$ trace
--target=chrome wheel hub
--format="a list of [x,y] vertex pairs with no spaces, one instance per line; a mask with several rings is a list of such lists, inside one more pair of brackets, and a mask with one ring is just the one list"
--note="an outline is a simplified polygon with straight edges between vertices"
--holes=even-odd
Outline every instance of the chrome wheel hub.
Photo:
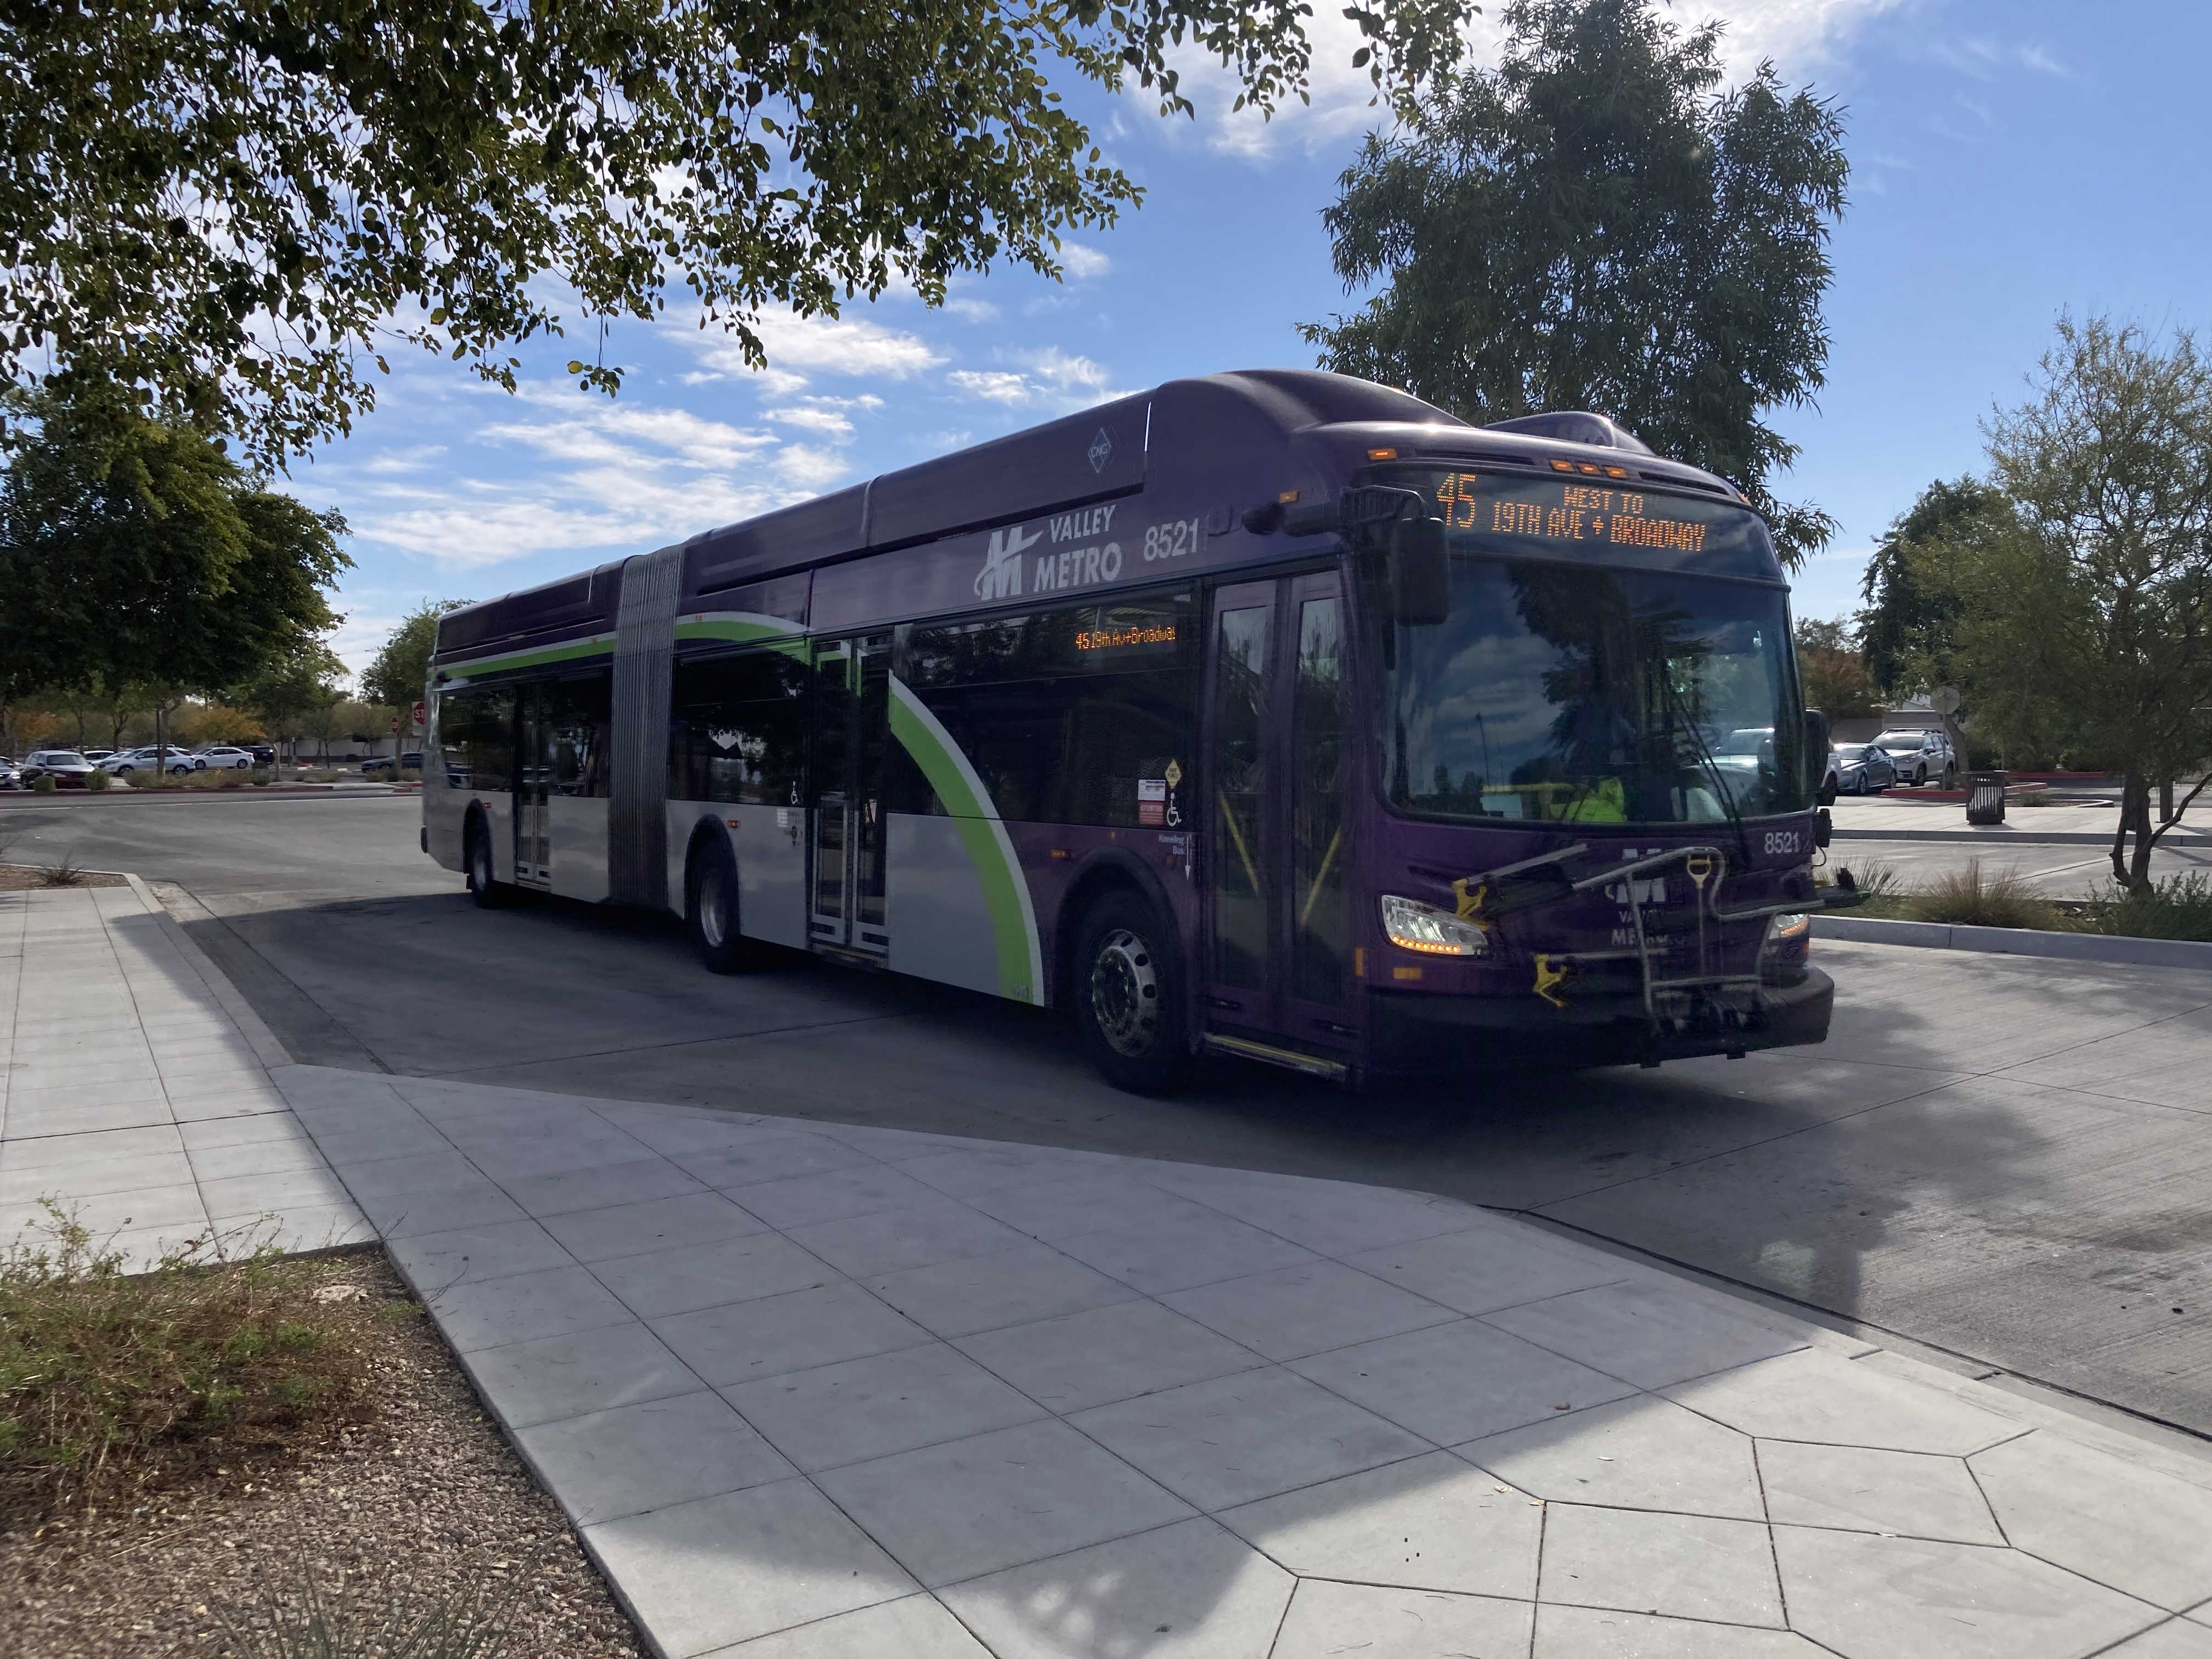
[[705,943],[711,948],[719,948],[726,938],[727,927],[725,908],[725,878],[719,868],[709,868],[702,877],[699,896],[701,932]]
[[1118,1054],[1135,1058],[1150,1051],[1157,1038],[1160,1017],[1160,987],[1152,954],[1146,942],[1127,929],[1116,929],[1101,941],[1091,975],[1091,1000],[1094,1020],[1110,1047]]

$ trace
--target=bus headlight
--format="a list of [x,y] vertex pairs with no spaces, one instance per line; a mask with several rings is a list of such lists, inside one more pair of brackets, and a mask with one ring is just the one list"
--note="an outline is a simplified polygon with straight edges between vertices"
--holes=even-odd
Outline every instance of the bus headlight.
[[1770,983],[1792,983],[1803,976],[1809,957],[1810,917],[1807,913],[1784,913],[1770,917],[1760,950],[1759,968],[1761,978]]
[[1386,895],[1380,899],[1381,917],[1386,935],[1395,946],[1424,954],[1465,957],[1487,954],[1489,941],[1484,929],[1449,912],[1413,899]]

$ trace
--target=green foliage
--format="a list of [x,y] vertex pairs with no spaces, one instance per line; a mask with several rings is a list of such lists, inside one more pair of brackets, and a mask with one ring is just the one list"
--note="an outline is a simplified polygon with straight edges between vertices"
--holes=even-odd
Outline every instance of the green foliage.
[[1951,682],[1954,670],[1950,657],[1959,601],[1939,570],[1924,569],[1921,550],[1938,544],[1982,540],[2008,532],[2014,523],[2009,504],[1999,492],[1976,478],[1966,476],[1955,481],[1931,482],[1908,511],[1893,521],[1869,559],[1861,588],[1868,606],[1856,618],[1864,661],[1879,692],[1890,696]]
[[208,438],[186,425],[147,418],[118,386],[79,387],[77,395],[10,393],[7,402],[32,424],[14,427],[0,492],[0,701],[42,686],[126,685],[210,693],[305,650],[337,623],[326,598],[350,560],[337,546],[344,522],[335,514],[315,514],[291,497],[263,491]]
[[49,775],[41,774],[33,782],[33,792],[44,794],[56,793],[57,787],[52,777]]
[[2137,892],[2149,889],[2149,851],[2166,827],[2150,822],[2150,791],[2203,762],[2212,742],[2212,370],[2185,330],[2161,345],[2132,325],[2061,318],[2057,344],[2044,356],[2027,403],[1994,416],[1988,429],[1993,484],[2008,510],[1972,517],[1916,550],[1910,566],[1923,588],[1948,592],[1956,606],[1949,659],[1981,733],[2008,752],[2070,752],[2108,757],[2124,775],[2120,828],[2112,849],[2114,878]]
[[2103,934],[2212,942],[2212,874],[2193,871],[2166,878],[2137,891],[2115,881],[2081,907],[2075,923],[2082,931]]
[[1759,417],[1770,407],[1802,404],[1822,385],[1829,343],[1820,305],[1832,277],[1826,242],[1843,205],[1846,172],[1838,112],[1806,92],[1790,93],[1766,64],[1742,88],[1723,91],[1717,24],[1681,33],[1650,0],[1513,0],[1500,68],[1458,78],[1421,103],[1395,134],[1370,136],[1325,215],[1337,271],[1350,290],[1382,281],[1383,291],[1356,314],[1303,327],[1325,366],[1401,386],[1478,422],[1545,409],[1590,408],[1617,416],[1658,449],[1735,479],[1772,525],[1784,560],[1792,566],[1834,532],[1826,514],[1775,500],[1768,483],[1798,452]]
[[1794,641],[1807,708],[1822,709],[1832,720],[1869,717],[1880,712],[1875,688],[1848,624],[1838,620],[1801,619],[1796,623]]
[[359,1331],[365,1317],[351,1302],[319,1303],[313,1294],[338,1268],[332,1262],[282,1258],[258,1244],[253,1227],[203,1236],[174,1249],[149,1271],[140,1273],[49,1200],[44,1241],[0,1247],[0,1524],[112,1493],[125,1493],[239,1456],[281,1451],[311,1442],[372,1409]]
[[[0,288],[0,374],[108,380],[149,390],[161,412],[236,434],[264,465],[350,426],[394,345],[437,353],[511,388],[514,343],[568,328],[550,295],[572,290],[585,319],[655,316],[686,290],[759,361],[758,308],[786,303],[810,313],[904,281],[935,304],[951,275],[1005,260],[1055,275],[1060,232],[1109,222],[1140,196],[1052,88],[1058,74],[1115,89],[1130,75],[1167,111],[1189,109],[1171,62],[1195,52],[1228,65],[1262,110],[1304,94],[1309,60],[1304,0],[1076,0],[1042,5],[985,0],[937,3],[612,0],[573,8],[508,0],[365,0],[337,8],[267,0],[108,0],[107,4],[13,7],[0,35],[0,234],[10,280]],[[1466,0],[1352,0],[1362,64],[1395,101],[1459,58]],[[612,390],[623,373],[586,346],[571,367],[585,384]]]
[[441,616],[470,602],[454,599],[425,600],[404,616],[362,673],[361,682],[364,696],[371,702],[404,710],[424,696],[430,658],[434,655],[437,624]]

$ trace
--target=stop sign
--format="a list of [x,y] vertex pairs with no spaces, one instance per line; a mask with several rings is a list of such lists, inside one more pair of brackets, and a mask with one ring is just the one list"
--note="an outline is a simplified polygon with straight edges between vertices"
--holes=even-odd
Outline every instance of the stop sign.
[[426,706],[424,702],[418,700],[411,705],[411,723],[414,729],[419,732],[424,729],[426,725]]

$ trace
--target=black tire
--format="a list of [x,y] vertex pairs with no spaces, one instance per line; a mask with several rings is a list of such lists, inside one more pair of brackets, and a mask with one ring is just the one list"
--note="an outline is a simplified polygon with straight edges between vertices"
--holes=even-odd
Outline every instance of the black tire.
[[1079,928],[1070,987],[1077,1025],[1087,1057],[1110,1085],[1127,1092],[1151,1096],[1170,1094],[1187,1079],[1189,1064],[1178,946],[1172,928],[1151,903],[1131,891],[1109,892],[1091,907]]
[[1926,769],[1923,766],[1916,769],[1911,787],[1917,789],[1925,786],[1927,780]]
[[686,923],[691,943],[702,965],[712,973],[727,975],[752,966],[754,953],[738,930],[738,888],[736,867],[728,848],[715,840],[702,841],[690,859],[686,878]]
[[467,821],[465,834],[465,869],[468,890],[479,908],[492,908],[504,907],[512,894],[510,885],[495,880],[492,844],[485,819],[474,814]]
[[1955,769],[1948,763],[1942,773],[1941,786],[1943,790],[1949,791],[1954,787]]

